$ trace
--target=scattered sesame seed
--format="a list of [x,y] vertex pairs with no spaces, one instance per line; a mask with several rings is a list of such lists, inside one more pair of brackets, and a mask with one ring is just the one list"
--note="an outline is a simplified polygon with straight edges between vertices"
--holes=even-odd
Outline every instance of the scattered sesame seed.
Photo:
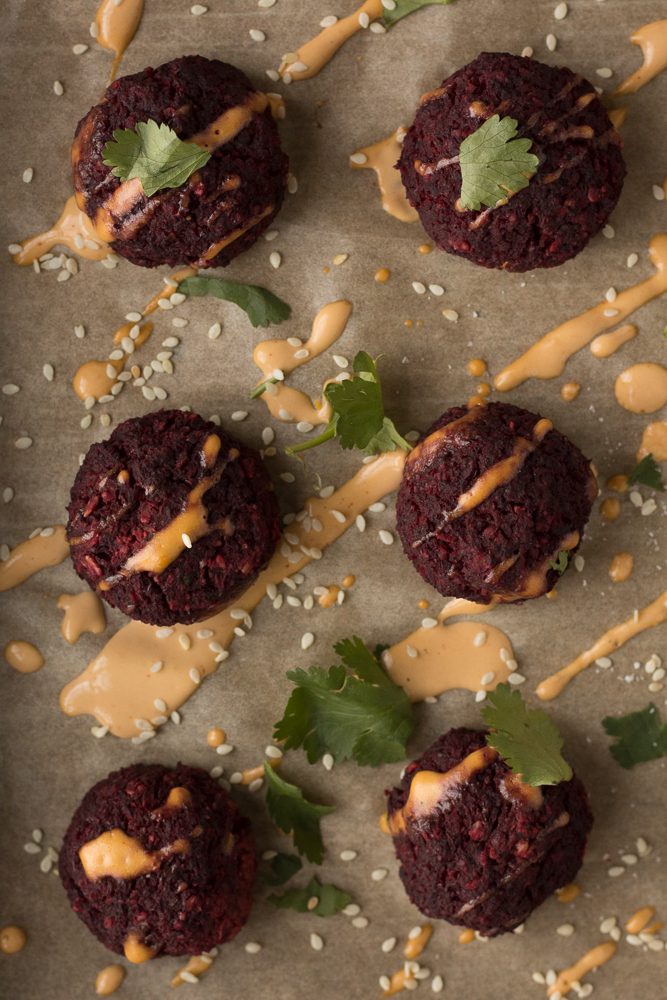
[[431,629],[437,627],[438,623],[437,619],[430,617],[426,617],[422,619],[421,626],[426,629]]
[[614,238],[615,234],[615,230],[614,227],[607,223],[602,230],[602,233],[605,238],[610,239]]
[[512,685],[517,685],[523,684],[526,680],[525,676],[517,672],[512,672],[508,677],[508,682]]
[[340,253],[335,255],[332,261],[334,266],[340,266],[346,262],[349,258],[349,254],[345,253]]
[[634,267],[637,263],[639,259],[637,254],[633,252],[628,257],[626,263],[627,267],[630,268]]
[[[287,189],[290,194],[295,194],[298,189],[298,183],[297,179],[291,172],[288,176]],[[285,80],[285,76],[283,79]]]
[[352,919],[352,925],[356,928],[363,929],[367,927],[369,923],[369,919],[363,916],[359,916]]
[[325,28],[331,27],[338,21],[338,17],[334,15],[328,15],[323,18],[320,22],[320,27]]
[[272,428],[267,426],[262,431],[262,440],[264,445],[267,446],[271,445],[275,439],[275,433]]
[[[662,186],[655,184],[652,187],[652,189],[654,198],[658,201],[665,201],[665,192]],[[25,181],[25,175],[24,178]]]
[[441,311],[444,318],[451,322],[457,322],[459,318],[459,313],[452,309],[446,309]]
[[186,548],[191,549],[193,544],[190,536],[186,533],[182,533],[182,541]]
[[263,946],[257,942],[248,942],[245,946],[246,953],[251,954],[256,954],[260,952]]
[[15,447],[19,450],[25,450],[31,447],[33,443],[33,439],[27,436],[23,436],[16,439],[15,443]]
[[521,56],[529,58],[533,56],[534,51],[531,46],[525,46],[521,52]]
[[15,494],[13,488],[7,486],[3,491],[2,497],[4,503],[10,503],[13,499]]
[[441,993],[444,987],[444,981],[441,975],[438,974],[432,978],[431,987],[433,993],[437,994]]
[[8,383],[2,386],[2,390],[3,394],[8,395],[15,395],[20,391],[20,387],[17,385],[12,383]]
[[334,768],[334,757],[329,753],[325,753],[322,758],[322,763],[326,771],[330,771]]
[[367,155],[361,152],[356,152],[351,154],[349,158],[351,163],[358,165],[362,165],[367,163],[368,159]]
[[[315,635],[311,632],[307,632],[302,635],[301,641],[301,649],[305,651],[310,648],[314,644],[315,640]],[[288,601],[289,604],[289,598]]]
[[22,179],[24,183],[29,184],[32,180],[34,175],[34,171],[32,167],[27,167],[24,171],[22,175]]
[[344,907],[343,912],[346,916],[353,917],[360,913],[360,906],[355,903],[351,903]]
[[601,67],[596,69],[596,73],[600,78],[607,79],[611,78],[613,72],[611,68],[607,67]]
[[73,54],[77,56],[81,55],[88,51],[89,47],[88,45],[80,43],[73,45],[72,50]]
[[191,14],[195,16],[200,16],[206,13],[209,9],[205,6],[200,4],[194,4],[190,9]]
[[548,51],[553,52],[557,49],[557,38],[553,33],[549,33],[546,37],[545,42]]
[[416,293],[420,295],[425,294],[426,290],[426,286],[422,282],[418,281],[414,281],[411,283],[413,289]]
[[608,875],[613,878],[618,877],[625,873],[625,868],[622,866],[613,866],[608,869]]
[[375,882],[379,882],[385,879],[388,873],[388,869],[384,868],[379,868],[371,871],[371,879]]
[[40,853],[40,849],[38,845],[32,842],[28,842],[23,845],[24,851],[29,854],[36,854]]
[[366,528],[366,521],[363,515],[357,515],[355,522],[357,528],[360,532],[364,532]]
[[266,34],[262,30],[253,28],[249,30],[249,34],[252,40],[259,42],[262,42],[266,40]]
[[60,81],[56,80],[53,84],[53,91],[56,96],[62,96],[64,93],[64,89],[63,85]]
[[362,29],[368,28],[370,23],[370,19],[369,15],[365,12],[361,12],[358,17],[358,22]]
[[269,260],[270,264],[274,269],[278,269],[282,263],[282,255],[277,251],[273,251],[269,256]]
[[315,933],[310,933],[310,944],[312,949],[316,951],[321,951],[324,946],[324,942],[322,938],[319,934]]
[[568,12],[568,8],[567,3],[563,2],[558,3],[554,10],[554,18],[557,20],[563,20],[567,16]]
[[354,860],[358,857],[358,852],[354,850],[350,849],[345,849],[340,854],[340,859],[345,862],[349,862]]
[[564,923],[566,924],[561,925],[556,929],[556,933],[561,936],[565,937],[569,937],[574,933],[575,929],[573,925],[568,923]]
[[392,545],[394,541],[394,537],[392,533],[387,530],[383,529],[378,532],[379,538],[382,543],[386,545]]
[[333,355],[333,359],[336,365],[342,369],[345,369],[349,367],[349,360],[345,356],[339,355]]

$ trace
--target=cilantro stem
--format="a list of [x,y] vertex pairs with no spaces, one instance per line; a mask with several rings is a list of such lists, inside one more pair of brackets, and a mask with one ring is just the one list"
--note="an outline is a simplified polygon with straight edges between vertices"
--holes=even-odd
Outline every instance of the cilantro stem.
[[287,447],[284,452],[288,455],[293,455],[308,450],[321,444],[335,437],[336,435],[335,425],[329,424],[325,430],[318,436],[297,444]]
[[265,380],[257,385],[250,394],[250,398],[253,399],[259,398],[266,390],[269,384],[275,384],[279,381],[274,377],[270,377]]

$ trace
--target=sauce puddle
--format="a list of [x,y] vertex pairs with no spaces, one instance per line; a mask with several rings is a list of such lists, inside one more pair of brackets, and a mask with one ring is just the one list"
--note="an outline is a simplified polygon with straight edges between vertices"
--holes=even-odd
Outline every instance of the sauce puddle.
[[638,462],[650,452],[656,461],[667,461],[667,422],[663,421],[657,421],[648,425],[643,432],[641,443],[636,455]]
[[64,246],[80,257],[92,260],[102,260],[108,257],[111,252],[109,247],[100,243],[94,223],[77,205],[74,194],[66,202],[62,214],[50,229],[21,241],[21,250],[13,256],[13,262],[20,266],[30,265],[56,246]]
[[185,984],[195,985],[200,977],[209,971],[213,963],[215,954],[202,954],[200,955],[191,957],[188,961],[176,974],[171,980],[171,986],[175,988]]
[[[207,621],[188,626],[177,625],[172,628],[157,628],[133,621],[121,628],[109,641],[81,675],[68,684],[61,693],[60,704],[65,715],[91,714],[115,736],[147,740],[197,689],[204,678],[217,670],[234,638],[244,634],[237,612],[242,609],[248,617],[265,596],[268,584],[276,585],[322,556],[322,551],[343,534],[362,511],[399,487],[405,459],[403,450],[384,454],[358,471],[355,476],[326,499],[312,497],[306,504],[307,518],[290,526],[289,533],[294,545],[284,537],[269,565],[231,609],[225,609]],[[127,685],[128,671],[132,671],[133,684]]]
[[667,19],[646,24],[635,31],[631,36],[631,42],[640,47],[643,58],[642,66],[622,82],[614,93],[618,95],[634,93],[644,86],[667,67]]
[[62,524],[45,529],[33,538],[29,538],[12,549],[7,559],[0,563],[0,592],[4,592],[21,584],[35,574],[46,568],[57,565],[66,559],[69,554],[69,547],[65,535],[65,528]]
[[109,82],[114,80],[125,52],[132,40],[139,26],[143,12],[144,0],[102,0],[96,14],[95,22],[96,30],[95,40],[102,48],[111,51],[114,55]]
[[535,692],[541,700],[551,700],[559,695],[574,677],[594,663],[598,658],[608,656],[635,636],[646,630],[657,626],[667,621],[667,590],[664,590],[653,602],[642,609],[636,611],[632,618],[611,628],[595,642],[593,646],[578,656],[569,664],[540,683]]
[[405,129],[401,127],[384,139],[358,150],[350,157],[349,164],[352,169],[371,169],[375,171],[381,196],[382,207],[389,214],[400,221],[410,223],[417,221],[418,213],[410,204],[405,193],[399,172],[395,165],[400,156]]
[[549,987],[546,994],[550,997],[556,994],[565,997],[572,988],[573,983],[580,982],[583,976],[589,972],[597,969],[611,959],[617,951],[617,945],[613,942],[604,942],[591,949],[574,964],[560,972],[555,982]]
[[501,391],[507,391],[520,385],[529,378],[551,379],[561,374],[568,360],[598,335],[615,326],[643,305],[667,292],[667,234],[659,234],[652,238],[649,245],[649,254],[655,270],[655,274],[641,282],[620,292],[611,304],[605,300],[583,313],[553,329],[502,370],[494,379],[494,387]]
[[38,671],[43,667],[45,662],[43,656],[38,648],[29,642],[20,640],[10,641],[5,647],[4,652],[4,657],[8,664],[19,673],[32,673]]
[[61,633],[66,642],[70,644],[75,644],[83,633],[102,634],[106,627],[106,618],[103,603],[93,591],[85,591],[75,595],[63,594],[58,598],[57,607],[65,612],[61,625]]
[[654,363],[638,363],[620,373],[616,380],[614,390],[616,399],[620,406],[633,413],[653,413],[662,408],[667,402],[667,368],[660,364]]
[[369,23],[382,17],[384,10],[382,0],[366,0],[359,8],[348,16],[340,19],[320,32],[312,39],[284,57],[278,72],[285,83],[312,78],[322,70],[345,43],[363,28],[362,21],[367,17]]

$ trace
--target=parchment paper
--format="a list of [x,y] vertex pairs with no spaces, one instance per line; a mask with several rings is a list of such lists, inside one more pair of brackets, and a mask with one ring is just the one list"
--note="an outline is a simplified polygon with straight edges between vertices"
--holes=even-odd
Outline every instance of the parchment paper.
[[[536,58],[568,65],[598,83],[595,68],[610,66],[617,82],[639,65],[640,53],[628,41],[632,29],[665,14],[658,0],[571,0],[565,21],[553,20],[554,0],[465,0],[410,16],[384,37],[364,33],[350,41],[318,78],[288,87],[269,83],[263,71],[312,35],[324,14],[351,12],[354,0],[282,0],[265,12],[252,0],[208,0],[205,16],[192,17],[188,0],[147,0],[143,22],[120,71],[130,73],[192,51],[237,63],[264,89],[285,91],[289,115],[281,128],[299,186],[278,217],[279,240],[260,243],[224,273],[266,285],[293,305],[293,318],[270,336],[306,335],[317,308],[336,296],[352,299],[354,317],[335,351],[351,358],[360,347],[383,356],[382,371],[389,410],[401,429],[426,427],[445,407],[468,399],[475,383],[464,371],[469,357],[484,356],[494,372],[552,326],[600,300],[609,286],[623,287],[652,272],[645,253],[650,235],[667,225],[666,208],[650,191],[666,175],[665,75],[634,96],[623,132],[629,175],[613,222],[616,238],[597,237],[573,263],[523,276],[483,270],[449,256],[416,252],[424,234],[383,214],[371,173],[349,171],[348,154],[412,119],[419,96],[482,50],[534,48]],[[3,643],[20,637],[36,642],[48,661],[40,673],[21,676],[2,663],[2,923],[17,923],[28,930],[29,945],[15,957],[0,956],[0,991],[11,1000],[77,1000],[93,995],[95,972],[114,960],[71,912],[58,880],[22,849],[36,826],[56,848],[82,793],[109,771],[137,760],[215,765],[222,761],[205,745],[208,726],[223,725],[238,750],[223,762],[229,772],[259,763],[288,695],[287,668],[329,663],[332,642],[356,632],[371,642],[394,642],[420,623],[417,599],[427,597],[435,613],[444,601],[417,578],[399,549],[379,544],[377,529],[394,527],[392,503],[361,536],[354,528],[307,571],[307,587],[335,582],[351,571],[359,578],[345,606],[328,611],[259,607],[251,636],[236,644],[229,660],[184,708],[182,726],[167,725],[147,746],[90,736],[90,718],[67,719],[58,711],[57,694],[122,622],[111,612],[106,637],[86,635],[71,649],[59,636],[58,594],[83,589],[67,563],[2,596]],[[531,982],[531,971],[567,966],[600,939],[599,919],[614,914],[624,921],[639,905],[654,904],[667,917],[664,865],[665,761],[622,771],[610,756],[599,720],[608,713],[640,709],[650,700],[647,675],[632,664],[666,648],[664,628],[644,634],[614,656],[612,670],[589,669],[550,707],[567,739],[567,753],[590,791],[596,822],[579,882],[584,892],[571,907],[551,899],[534,914],[522,935],[460,946],[455,928],[439,923],[421,963],[446,977],[445,997],[540,999],[545,989]],[[420,917],[402,892],[390,840],[377,829],[384,791],[401,768],[309,767],[301,753],[291,753],[282,771],[315,799],[338,806],[322,825],[328,850],[323,876],[351,892],[371,922],[361,931],[342,915],[327,919],[279,911],[259,899],[247,927],[194,990],[202,998],[359,1000],[379,995],[378,977],[401,966],[400,950],[384,956],[379,943],[392,934],[401,940]],[[1,400],[2,487],[11,485],[17,496],[3,508],[1,540],[15,546],[35,527],[61,522],[80,452],[108,434],[95,418],[92,431],[79,429],[84,410],[70,389],[71,375],[83,360],[107,355],[112,332],[129,310],[140,309],[160,285],[162,275],[123,263],[114,271],[84,261],[80,274],[64,284],[3,261],[3,375],[22,390]],[[53,223],[70,191],[68,149],[76,122],[100,96],[112,61],[87,35],[97,5],[91,0],[13,0],[3,5],[4,126],[2,247]],[[524,693],[664,588],[664,510],[643,518],[625,499],[620,520],[605,527],[596,507],[583,545],[584,571],[567,573],[554,599],[496,611],[491,620],[509,633],[528,681]],[[631,468],[646,419],[623,412],[612,396],[615,376],[634,361],[664,360],[665,303],[656,301],[637,314],[641,335],[605,362],[582,350],[560,380],[527,382],[510,400],[545,413],[595,461],[602,478]],[[176,354],[176,376],[160,378],[173,406],[189,404],[205,416],[249,408],[252,416],[233,430],[254,445],[269,421],[261,400],[249,405],[248,390],[257,377],[249,354],[259,336],[239,311],[215,300],[196,300],[177,310],[190,321]],[[665,983],[665,956],[621,944],[616,958],[594,977],[597,998],[657,997]],[[294,509],[312,491],[316,470],[324,482],[343,483],[360,461],[331,443],[302,466],[281,456],[271,461],[284,510]],[[418,709],[419,723],[409,749],[417,754],[450,725],[479,723],[471,694],[458,692]],[[170,995],[169,979],[182,962],[167,958],[130,971],[120,996],[142,999]],[[291,847],[271,829],[260,796],[241,790],[236,798],[256,821],[260,847]],[[656,848],[618,880],[607,877],[607,868],[642,835]],[[114,423],[153,408],[131,387],[109,408]],[[315,391],[337,368],[323,357],[295,376],[293,384]],[[636,568],[630,582],[612,586],[607,570],[614,553],[632,551]],[[566,405],[557,389],[569,377],[582,383],[580,399]],[[416,296],[412,280],[444,284],[444,298]],[[215,318],[224,321],[224,336],[212,344],[205,333]],[[13,442],[24,430],[35,439],[29,451],[16,452]],[[298,641],[307,628],[317,634],[316,646],[304,654]],[[388,285],[376,286],[372,273],[382,265],[393,271]],[[169,316],[160,316],[154,344],[172,333]],[[56,382],[47,384],[40,369],[47,360],[56,368]],[[279,446],[298,437],[292,427],[278,427]],[[376,885],[369,876],[375,867],[389,867],[389,877]],[[321,954],[309,948],[311,930],[326,939]],[[350,260],[324,274],[334,255],[344,251]],[[253,42],[247,32],[257,26],[267,33],[266,43]],[[555,934],[565,920],[577,928],[570,939]],[[352,864],[337,860],[346,847],[360,852]],[[287,468],[298,476],[292,487],[276,479]],[[440,316],[446,306],[461,313],[456,325]],[[274,248],[284,255],[277,272],[267,259]],[[258,956],[244,953],[248,940],[264,944]],[[70,53],[77,41],[92,45],[81,58]],[[544,46],[548,31],[559,38],[555,54]],[[86,324],[86,340],[74,339],[74,324]],[[624,263],[632,250],[641,256],[633,271]],[[36,171],[30,186],[20,180],[27,165]],[[53,80],[63,81],[64,97],[53,94]],[[407,318],[424,320],[423,327],[406,329]]]

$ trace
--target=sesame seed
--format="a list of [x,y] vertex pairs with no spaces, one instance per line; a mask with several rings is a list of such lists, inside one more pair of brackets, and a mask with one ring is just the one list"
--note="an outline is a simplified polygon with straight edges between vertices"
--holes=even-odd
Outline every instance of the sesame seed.
[[512,672],[508,677],[508,681],[511,685],[515,685],[517,686],[524,683],[526,680],[525,676],[517,672]]
[[269,256],[269,260],[270,264],[274,269],[278,269],[282,263],[282,255],[277,251],[273,251]]
[[334,757],[329,753],[325,753],[322,758],[322,763],[326,771],[330,771],[334,768]]
[[367,163],[368,159],[367,155],[361,152],[356,152],[351,154],[349,158],[351,163],[358,165],[362,165]]
[[363,929],[367,927],[369,923],[369,919],[363,916],[359,916],[352,919],[352,925],[356,928]]
[[171,711],[170,718],[173,723],[180,726],[181,721],[181,717],[179,711]]
[[[298,189],[298,183],[297,179],[291,172],[288,176],[287,189],[290,194],[295,194]],[[286,79],[285,77],[282,79]]]
[[274,745],[268,745],[265,749],[265,755],[269,758],[276,759],[280,759],[283,757],[283,753],[281,749]]
[[425,617],[421,623],[421,627],[425,629],[431,629],[437,627],[438,623],[437,619],[430,617]]
[[193,666],[189,671],[189,676],[192,682],[197,685],[201,682],[201,676],[199,671]]
[[574,933],[575,929],[573,925],[568,923],[564,923],[566,924],[561,925],[556,929],[556,933],[561,936],[565,937],[569,937]]
[[32,180],[34,175],[34,171],[32,167],[27,167],[24,171],[22,175],[22,179],[24,183],[29,184]]
[[384,880],[388,873],[388,870],[385,868],[379,868],[371,871],[371,877],[372,881],[377,882]]
[[605,79],[609,79],[613,74],[612,68],[607,67],[601,67],[596,69],[596,74],[601,78]]
[[93,736],[98,739],[102,738],[108,734],[109,730],[107,726],[93,726],[90,731]]
[[80,43],[73,45],[72,50],[73,54],[77,56],[81,55],[88,51],[89,47],[88,45]]
[[31,447],[33,443],[33,440],[27,436],[17,438],[15,442],[15,447],[19,450],[25,450]]
[[392,545],[394,541],[394,537],[392,533],[387,530],[383,529],[378,532],[379,538],[382,543],[386,545]]
[[3,491],[2,497],[4,503],[10,503],[13,499],[15,494],[13,488],[7,486]]
[[363,12],[358,15],[358,22],[362,29],[367,29],[370,23],[370,18],[368,14]]
[[437,994],[441,993],[444,987],[444,981],[442,976],[438,974],[439,975],[434,976],[431,983],[431,988],[433,993]]
[[258,0],[258,7],[265,9],[272,8],[278,0]]
[[205,6],[200,4],[194,4],[190,9],[191,14],[194,16],[200,16],[206,13],[209,9]]
[[533,48],[530,46],[525,46],[521,52],[521,56],[529,58],[533,56]]
[[605,238],[610,239],[614,238],[615,234],[615,228],[609,224],[608,224],[603,227],[602,233]]
[[209,329],[207,334],[208,338],[212,340],[216,340],[220,336],[222,328],[220,323],[216,321]]
[[345,357],[341,355],[333,355],[333,359],[336,365],[340,368],[345,369],[349,366],[349,360]]
[[457,322],[459,318],[459,313],[452,309],[446,309],[441,312],[444,318],[451,322]]
[[260,952],[263,946],[257,942],[248,942],[245,946],[246,953],[251,954],[256,954]]
[[415,292],[420,295],[425,294],[426,290],[426,286],[422,282],[418,281],[412,281],[412,287]]
[[319,934],[315,933],[310,933],[310,944],[312,949],[316,951],[321,951],[324,946],[324,942],[322,938]]
[[382,5],[384,9],[391,11],[396,9],[396,0],[382,0]]
[[625,868],[622,866],[613,866],[608,869],[608,875],[613,878],[619,877],[621,875],[625,872]]
[[480,682],[483,686],[487,686],[491,684],[495,678],[495,674],[493,671],[489,671],[482,676]]
[[428,288],[431,293],[436,296],[440,296],[443,295],[445,290],[444,287],[438,284],[429,284]]
[[487,693],[483,690],[478,690],[475,694],[475,702],[478,703],[482,702],[486,699]]
[[63,85],[60,81],[56,80],[53,84],[53,91],[56,96],[62,96],[64,93],[64,89]]
[[358,852],[354,850],[350,849],[345,849],[340,854],[340,859],[345,862],[349,862],[354,860],[358,857]]
[[557,47],[557,38],[553,33],[549,33],[546,37],[545,42],[547,48],[550,52],[554,52]]
[[193,544],[190,536],[186,533],[182,533],[182,541],[186,548],[191,549]]
[[235,749],[234,745],[228,743],[224,743],[216,748],[216,753],[222,756],[229,755]]
[[601,657],[595,660],[596,665],[604,669],[606,669],[612,666],[612,660],[608,657]]
[[635,266],[639,259],[638,255],[633,252],[628,257],[626,262],[627,268],[631,268]]
[[338,21],[338,17],[334,15],[328,15],[323,18],[320,22],[320,27],[325,28],[331,27]]
[[360,532],[364,532],[366,528],[366,523],[365,518],[361,515],[357,515],[355,522],[357,528]]
[[267,446],[271,445],[275,439],[275,433],[272,428],[267,426],[262,431],[262,440],[264,445]]
[[346,262],[349,258],[349,254],[345,253],[340,253],[335,255],[332,261],[334,266],[340,266]]
[[191,641],[189,637],[186,633],[178,635],[178,641],[180,646],[186,651],[191,648]]
[[605,294],[605,298],[607,302],[612,302],[616,299],[617,295],[616,288],[610,287]]
[[32,842],[28,842],[23,845],[24,851],[29,854],[36,854],[40,853],[40,849],[38,845]]
[[568,8],[567,3],[563,2],[558,3],[554,10],[554,18],[557,20],[563,20],[567,16],[568,12]]
[[344,907],[343,912],[346,916],[353,917],[360,913],[360,906],[355,903],[351,903]]
[[3,394],[8,395],[16,395],[20,390],[20,388],[17,384],[8,383],[2,386],[2,390]]
[[395,946],[397,942],[396,937],[389,937],[382,942],[381,947],[382,952],[387,953],[391,952]]
[[315,638],[314,634],[310,632],[303,633],[301,640],[301,649],[305,651],[311,647],[315,643]]
[[252,40],[262,42],[266,40],[266,34],[259,29],[250,29],[249,34]]
[[[664,189],[660,185],[654,184],[652,188],[654,198],[658,201],[665,201],[665,193]],[[25,181],[25,174],[24,179]]]
[[[486,643],[487,639],[487,632],[482,629],[475,636],[473,640],[473,645],[476,647],[481,647]],[[486,681],[482,677],[482,683],[490,683],[490,681]],[[491,681],[495,675],[491,672]],[[486,674],[485,677],[490,675]]]

